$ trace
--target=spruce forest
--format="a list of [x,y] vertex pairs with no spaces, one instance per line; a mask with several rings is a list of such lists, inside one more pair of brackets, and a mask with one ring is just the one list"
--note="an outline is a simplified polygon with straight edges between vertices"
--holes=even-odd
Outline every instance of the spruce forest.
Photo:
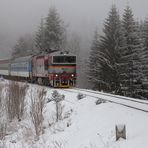
[[129,5],[125,7],[122,17],[119,13],[115,5],[113,5],[107,17],[104,22],[104,26],[102,32],[104,32],[100,35],[96,29],[92,43],[91,48],[89,59],[89,73],[88,71],[89,80],[94,89],[120,95],[137,98],[146,99],[148,96],[148,20],[138,22],[140,21],[135,20],[134,15]]

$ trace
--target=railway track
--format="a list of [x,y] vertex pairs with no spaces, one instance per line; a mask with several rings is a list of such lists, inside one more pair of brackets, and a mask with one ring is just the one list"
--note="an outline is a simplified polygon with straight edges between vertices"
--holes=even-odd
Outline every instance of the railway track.
[[76,88],[72,89],[64,89],[62,90],[74,93],[81,93],[86,95],[87,96],[92,97],[98,99],[102,99],[109,102],[117,104],[128,107],[134,109],[148,113],[148,101],[141,100],[137,99],[133,99],[133,98],[126,97],[115,95],[105,93],[101,92],[97,92],[95,91],[82,89]]
[[116,95],[111,94],[107,93],[99,92],[100,91],[87,90],[83,89],[75,88],[75,90],[79,90],[89,92],[96,94],[98,94],[112,97],[120,99],[122,99],[130,101],[139,103],[143,104],[147,104],[148,106],[148,101],[144,100],[136,99],[128,97],[127,97]]

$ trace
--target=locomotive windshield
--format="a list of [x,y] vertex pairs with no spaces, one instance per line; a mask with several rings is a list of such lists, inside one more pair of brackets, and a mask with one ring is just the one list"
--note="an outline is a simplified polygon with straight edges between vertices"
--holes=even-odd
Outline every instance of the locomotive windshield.
[[53,56],[53,63],[70,63],[68,64],[72,63],[76,63],[76,56]]

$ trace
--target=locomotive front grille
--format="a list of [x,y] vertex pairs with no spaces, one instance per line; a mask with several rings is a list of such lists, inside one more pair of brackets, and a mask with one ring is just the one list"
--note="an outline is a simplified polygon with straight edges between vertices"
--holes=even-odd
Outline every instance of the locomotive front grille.
[[63,85],[67,85],[68,84],[68,80],[62,80],[61,83]]

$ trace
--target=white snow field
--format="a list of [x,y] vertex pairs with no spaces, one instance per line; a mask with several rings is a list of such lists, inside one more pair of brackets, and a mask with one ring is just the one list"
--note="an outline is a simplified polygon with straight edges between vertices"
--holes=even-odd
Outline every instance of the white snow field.
[[[64,94],[66,98],[62,102],[63,108],[62,119],[57,122],[55,120],[55,106],[54,102],[49,102],[47,101],[51,96],[54,89],[48,88],[46,86],[47,93],[46,98],[46,102],[43,110],[44,120],[43,125],[44,129],[44,133],[39,137],[39,141],[35,139],[35,134],[34,127],[31,120],[30,115],[30,109],[31,105],[30,102],[31,93],[34,97],[37,92],[41,90],[41,86],[33,85],[30,84],[26,96],[26,100],[25,113],[21,121],[19,123],[16,118],[12,122],[8,122],[4,116],[0,115],[0,123],[4,119],[6,120],[9,128],[11,127],[11,132],[7,133],[6,137],[0,143],[1,147],[16,148],[148,148],[148,113],[129,108],[124,106],[111,103],[107,102],[96,105],[96,98],[86,96],[86,97],[80,100],[77,99],[77,93],[67,92],[61,89],[56,89],[60,94]],[[127,138],[126,140],[122,139],[118,141],[115,140],[115,124],[126,124],[126,134]],[[4,89],[9,81],[0,81],[0,86]]]

